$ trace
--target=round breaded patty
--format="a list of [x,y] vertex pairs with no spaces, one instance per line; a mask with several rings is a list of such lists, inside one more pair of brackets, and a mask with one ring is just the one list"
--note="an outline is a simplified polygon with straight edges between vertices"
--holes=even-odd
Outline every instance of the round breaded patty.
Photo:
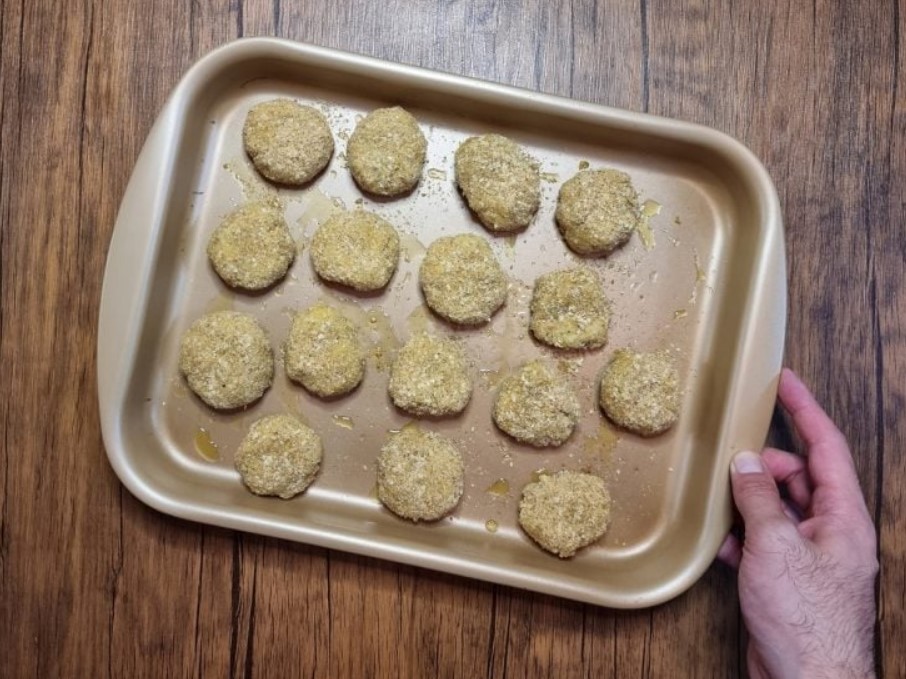
[[420,284],[427,304],[435,313],[452,322],[464,325],[475,325],[487,322],[491,317],[505,302],[507,293],[507,280],[487,241],[471,233],[436,239],[428,248],[419,270]]
[[350,171],[355,181],[364,191],[381,196],[396,196],[412,190],[419,182],[426,156],[427,142],[414,117],[399,106],[374,110],[359,122],[349,139],[346,156]]
[[525,532],[542,548],[562,558],[570,558],[578,550],[595,542],[606,532],[610,521],[611,509],[611,497],[604,481],[600,478],[590,474],[565,470],[552,475],[542,475],[537,482],[530,483],[524,487],[519,507],[518,520]]
[[485,227],[494,232],[507,232],[522,229],[529,224],[537,211],[540,203],[540,176],[537,163],[510,139],[496,134],[489,134],[468,139],[459,146],[455,154],[455,170],[456,180],[468,204]]
[[248,290],[263,290],[284,277],[295,256],[295,244],[285,221],[277,206],[266,202],[254,202],[245,205],[228,215],[213,232],[207,246],[207,254],[216,272],[228,286]]
[[538,340],[553,347],[569,349],[597,348],[606,343],[610,317],[609,306],[598,276],[586,267],[556,271],[542,275],[536,280],[530,307],[530,329]]
[[468,404],[472,391],[472,382],[468,374],[465,357],[459,345],[454,340],[435,337],[422,332],[415,335],[401,348],[391,369],[389,384],[389,392],[394,403],[397,407],[416,415],[444,416],[461,412]]
[[676,421],[679,415],[680,399],[679,374],[670,355],[665,351],[646,353],[622,349],[617,351],[605,369],[600,383],[600,404],[606,416],[619,426],[643,436],[655,436],[668,430]]
[[499,428],[517,440],[537,447],[558,446],[564,443],[571,435],[579,419],[580,404],[567,378],[562,374],[552,370],[538,359],[528,363],[502,380],[494,405],[493,418]]
[[387,285],[398,265],[400,250],[399,236],[391,224],[375,214],[362,210],[340,212],[327,219],[314,234],[311,244],[311,260],[316,273],[325,280],[345,285],[359,291],[372,291],[381,289]]
[[287,375],[308,390],[322,397],[334,397],[350,392],[360,384],[365,374],[365,355],[356,326],[339,311],[324,304],[317,304],[294,315],[289,335],[284,346],[284,359]]
[[462,496],[464,467],[461,455],[454,445],[446,438],[434,432],[424,432],[412,426],[408,426],[399,432],[392,434],[383,447],[377,460],[377,495],[381,503],[398,516],[417,522],[421,520],[430,521],[440,519],[454,509]]
[[334,151],[334,141],[327,121],[324,115],[314,108],[302,105],[289,99],[276,99],[258,104],[249,111],[243,127],[243,140],[245,149],[259,173],[272,182],[296,186],[309,182],[326,167]]
[[245,406],[259,399],[272,383],[274,368],[273,354],[267,333],[251,315],[232,311],[221,311],[207,314],[196,320],[185,333],[180,343],[179,368],[193,392],[214,409],[233,409]]
[[235,466],[247,488],[256,495],[273,496],[288,499],[304,491],[316,477],[322,458],[322,441],[317,433],[294,416],[284,414],[263,417],[252,424],[247,434],[240,444],[235,457]]
[[583,255],[601,256],[606,255],[627,242],[638,225],[640,217],[638,195],[627,173],[612,169],[581,171],[562,185],[559,193],[556,214],[556,219],[564,239],[572,250]]

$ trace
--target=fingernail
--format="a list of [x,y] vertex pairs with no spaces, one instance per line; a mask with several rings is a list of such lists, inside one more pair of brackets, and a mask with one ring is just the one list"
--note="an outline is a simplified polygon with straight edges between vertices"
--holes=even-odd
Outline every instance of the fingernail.
[[734,456],[732,463],[732,468],[735,473],[743,474],[756,473],[761,473],[764,469],[760,456],[754,452],[748,451],[742,451]]

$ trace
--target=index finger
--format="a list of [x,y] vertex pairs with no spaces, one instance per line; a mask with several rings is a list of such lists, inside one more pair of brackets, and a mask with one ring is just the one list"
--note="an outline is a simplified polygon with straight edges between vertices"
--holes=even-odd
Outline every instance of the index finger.
[[844,436],[820,405],[803,382],[790,369],[784,369],[781,375],[778,395],[781,403],[791,416],[796,430],[806,444],[809,473],[816,488],[831,492],[833,500],[849,504],[855,502],[865,507],[850,449]]

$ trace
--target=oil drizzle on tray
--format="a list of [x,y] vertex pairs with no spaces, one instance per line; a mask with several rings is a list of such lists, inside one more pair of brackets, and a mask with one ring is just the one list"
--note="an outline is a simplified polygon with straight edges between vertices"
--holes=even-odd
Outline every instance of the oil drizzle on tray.
[[241,158],[234,158],[223,166],[234,178],[238,182],[247,201],[271,201],[277,199],[278,193],[273,187],[264,182],[252,168],[249,162]]
[[301,215],[298,219],[298,223],[306,230],[313,225],[319,225],[328,218],[342,209],[333,199],[318,189],[314,189],[307,192],[301,202],[303,206],[303,210]]
[[352,418],[347,416],[339,415],[333,415],[332,419],[335,425],[341,428],[348,429],[350,430],[354,428],[354,422]]
[[542,477],[551,475],[551,472],[543,468],[535,470],[531,473],[531,482],[535,483],[539,482]]
[[608,461],[620,438],[608,425],[602,422],[599,426],[597,433],[593,436],[586,438],[583,444],[583,448],[586,453],[600,458],[604,461]]
[[640,219],[638,227],[638,231],[644,247],[649,251],[653,249],[655,245],[655,241],[653,233],[650,226],[650,218],[657,215],[661,212],[662,205],[652,200],[646,200],[641,207],[640,214]]
[[484,386],[488,389],[496,389],[507,373],[507,370],[501,369],[481,368],[479,371],[479,376]]
[[402,254],[405,261],[409,262],[413,259],[425,253],[426,247],[419,241],[417,237],[409,233],[401,232],[399,235]]
[[499,527],[499,525],[497,521],[493,519],[486,520],[485,526],[486,530],[491,533],[496,533]]
[[500,496],[504,496],[508,494],[510,490],[510,485],[506,479],[500,478],[490,485],[486,490],[489,494]]
[[203,428],[199,428],[194,435],[194,446],[198,455],[208,462],[214,462],[219,461],[220,457],[219,447],[213,441],[209,433]]

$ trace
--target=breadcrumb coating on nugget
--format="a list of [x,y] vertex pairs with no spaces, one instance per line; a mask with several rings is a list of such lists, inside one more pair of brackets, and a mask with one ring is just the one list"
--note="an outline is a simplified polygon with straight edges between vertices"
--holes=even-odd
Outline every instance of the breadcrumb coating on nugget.
[[254,494],[288,499],[306,490],[315,478],[319,470],[323,452],[321,438],[317,433],[294,416],[283,414],[264,417],[254,422],[238,448],[235,459],[235,466],[247,488]]
[[511,140],[498,134],[489,134],[467,139],[457,149],[454,161],[456,180],[468,204],[485,227],[494,232],[508,232],[523,229],[531,222],[540,205],[540,176],[538,165],[521,147]]

